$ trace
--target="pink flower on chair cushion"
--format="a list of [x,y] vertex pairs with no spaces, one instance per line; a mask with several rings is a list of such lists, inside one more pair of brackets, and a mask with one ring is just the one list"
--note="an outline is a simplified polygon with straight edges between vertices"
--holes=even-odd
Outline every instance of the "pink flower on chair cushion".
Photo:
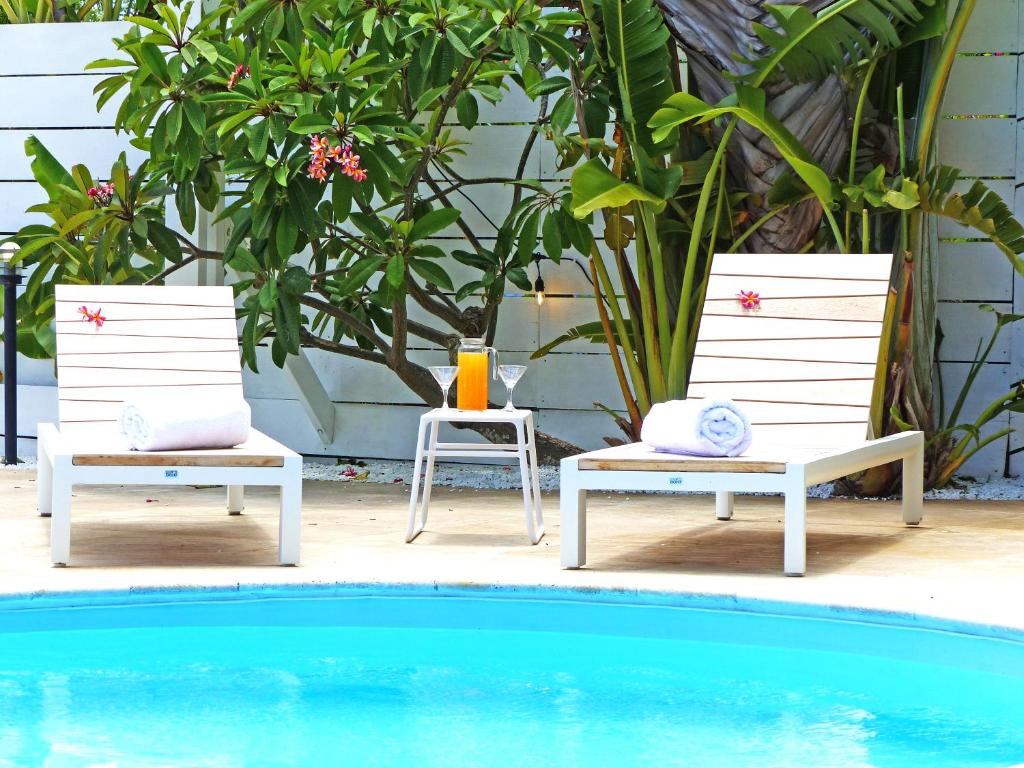
[[95,312],[90,311],[87,307],[83,305],[77,310],[82,316],[82,322],[94,323],[97,329],[101,328],[106,320],[106,319],[102,314],[102,308],[97,309]]
[[760,308],[760,304],[761,302],[759,293],[755,291],[747,291],[741,290],[737,295],[741,307],[746,310],[755,310]]

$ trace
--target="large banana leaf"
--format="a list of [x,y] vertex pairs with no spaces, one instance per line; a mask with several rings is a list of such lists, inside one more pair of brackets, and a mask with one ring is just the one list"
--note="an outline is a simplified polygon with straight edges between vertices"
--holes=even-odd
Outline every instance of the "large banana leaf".
[[601,7],[607,44],[607,54],[616,75],[623,121],[635,141],[650,153],[656,145],[646,127],[650,118],[675,90],[670,69],[672,63],[667,46],[670,34],[661,14],[652,0],[602,0]]
[[601,160],[594,158],[576,169],[571,178],[572,201],[570,206],[574,216],[581,219],[596,210],[603,208],[618,208],[636,201],[650,203],[655,211],[661,211],[666,205],[664,197],[652,193],[632,183],[621,180],[606,167]]
[[975,181],[966,193],[960,194],[952,191],[959,178],[960,170],[947,166],[937,166],[928,172],[917,186],[921,209],[925,212],[945,217],[983,233],[1009,260],[1017,273],[1024,274],[1024,262],[1020,257],[1024,250],[1024,230],[1002,198],[980,181]]
[[733,116],[757,129],[774,144],[782,156],[825,206],[831,205],[835,194],[832,183],[827,175],[814,161],[806,149],[784,124],[767,109],[765,94],[763,90],[739,84],[735,94],[729,96],[717,105],[713,106],[688,93],[677,93],[666,100],[664,107],[656,112],[649,123],[656,139],[664,136],[678,125],[686,123],[704,123],[726,115]]
[[803,5],[765,5],[779,29],[756,23],[752,25],[755,33],[773,52],[765,58],[748,62],[753,66],[753,72],[745,77],[748,82],[759,84],[776,75],[780,68],[789,80],[799,82],[818,80],[861,59],[901,45],[901,34],[915,40],[943,33],[945,0],[837,0],[814,14]]

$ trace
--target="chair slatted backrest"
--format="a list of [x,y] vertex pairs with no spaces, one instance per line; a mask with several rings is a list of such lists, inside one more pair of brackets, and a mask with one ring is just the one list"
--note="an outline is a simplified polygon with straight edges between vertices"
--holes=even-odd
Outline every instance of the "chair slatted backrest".
[[[242,395],[242,382],[232,287],[226,286],[93,286],[60,285],[56,287],[56,329],[59,417],[62,431],[116,425],[123,402],[134,395],[187,394],[200,398],[213,395]],[[105,318],[101,328],[86,319],[79,309],[84,308]]]
[[[688,393],[689,398],[730,397],[750,416],[756,443],[826,447],[862,441],[868,437],[867,429],[892,266],[892,255],[788,255],[718,254],[714,256],[699,330]],[[744,309],[738,296],[741,291],[757,291],[761,302],[757,309]]]

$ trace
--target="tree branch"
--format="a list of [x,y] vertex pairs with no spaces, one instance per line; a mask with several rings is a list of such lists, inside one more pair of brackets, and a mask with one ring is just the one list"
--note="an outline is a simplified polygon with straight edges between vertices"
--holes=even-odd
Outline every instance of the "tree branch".
[[350,357],[385,365],[387,361],[383,355],[351,345],[342,344],[318,337],[303,328],[300,332],[301,342],[309,346]]
[[[514,179],[505,177],[485,177],[469,179],[457,179],[457,184],[452,184],[449,188],[427,198],[421,198],[421,202],[426,203],[434,202],[446,196],[458,191],[463,186],[486,185],[510,185],[521,187],[534,188],[536,185],[532,182],[522,181],[521,176]],[[429,184],[432,182],[436,183],[438,181],[428,177],[423,180]],[[442,179],[448,181],[448,179]]]
[[299,298],[299,302],[306,306],[329,315],[343,322],[356,332],[367,339],[379,350],[386,355],[390,353],[391,349],[387,342],[376,333],[373,328],[346,311],[332,304],[308,295],[305,295]]
[[[541,96],[538,117],[526,141],[517,166],[516,175],[516,180],[521,180],[525,172],[526,164],[536,142],[540,125],[546,121],[546,116],[548,100],[548,95]],[[517,186],[514,191],[512,207],[515,208],[520,202],[522,198],[522,186]]]
[[[475,250],[479,253],[484,250],[479,240],[461,216],[455,222],[456,226],[461,230],[463,234]],[[440,188],[436,181],[430,179],[426,179],[426,183],[436,193],[435,197],[445,204],[444,205],[451,208],[455,207],[447,197],[447,195],[441,193]]]
[[457,306],[453,308],[430,297],[424,289],[410,277],[407,281],[408,293],[423,309],[442,320],[455,330],[463,332],[465,324],[465,319]]

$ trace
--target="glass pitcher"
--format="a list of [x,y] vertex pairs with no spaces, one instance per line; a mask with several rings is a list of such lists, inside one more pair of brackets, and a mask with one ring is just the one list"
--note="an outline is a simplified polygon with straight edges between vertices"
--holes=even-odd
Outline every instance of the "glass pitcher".
[[456,380],[457,386],[457,408],[461,410],[486,410],[488,406],[488,372],[489,352],[494,352],[494,364],[497,365],[498,353],[494,348],[486,346],[483,338],[462,338],[457,353],[458,376]]

